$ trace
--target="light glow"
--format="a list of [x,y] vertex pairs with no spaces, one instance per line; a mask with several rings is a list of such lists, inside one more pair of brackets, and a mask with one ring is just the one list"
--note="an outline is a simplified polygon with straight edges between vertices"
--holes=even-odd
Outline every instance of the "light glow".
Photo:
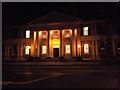
[[60,40],[56,39],[53,39],[52,42],[53,45],[59,45],[60,44]]
[[54,33],[52,32],[54,31],[50,31],[50,34]]
[[80,48],[80,45],[78,45],[78,48]]
[[41,35],[41,31],[39,31],[39,37]]
[[117,49],[120,50],[120,48]]

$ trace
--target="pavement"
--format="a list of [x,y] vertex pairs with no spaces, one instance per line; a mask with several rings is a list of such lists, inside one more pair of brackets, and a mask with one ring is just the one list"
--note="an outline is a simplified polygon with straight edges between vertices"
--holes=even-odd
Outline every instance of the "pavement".
[[13,65],[11,64],[15,65],[13,64],[18,65],[40,65],[38,66],[42,65],[40,66],[44,65],[42,66],[46,65],[49,66],[56,65],[60,66],[58,65],[62,66],[60,65],[71,66],[73,65],[74,66],[89,65],[101,65],[101,62],[3,62],[3,64],[6,64]]
[[[27,62],[23,62],[17,62],[20,64],[18,64],[12,63],[8,65],[6,64],[3,65],[2,70],[3,68],[2,75],[2,81],[3,89],[18,88],[23,88],[30,89],[32,88],[33,90],[37,88],[94,88],[98,89],[101,88],[105,88],[104,90],[108,89],[108,88],[117,90],[119,87],[119,66],[100,66],[102,65],[86,66],[82,65],[82,66],[77,65],[77,67],[74,63],[75,66],[71,66],[61,65],[60,64],[62,62],[55,62],[60,65],[54,65],[49,66],[51,65],[50,64],[46,66],[44,65],[42,66],[34,64],[37,62],[28,62],[29,64],[27,65],[23,65]],[[50,62],[43,62],[44,64],[46,63],[50,63]],[[30,64],[33,65],[34,66],[30,66]],[[65,64],[67,62],[63,62]],[[22,65],[18,65],[21,64],[24,64]]]

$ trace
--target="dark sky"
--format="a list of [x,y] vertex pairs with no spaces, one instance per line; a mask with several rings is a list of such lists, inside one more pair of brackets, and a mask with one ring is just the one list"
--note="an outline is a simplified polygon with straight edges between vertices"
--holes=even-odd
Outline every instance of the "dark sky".
[[99,19],[118,19],[116,18],[120,17],[120,3],[109,3],[111,2],[103,3],[91,3],[93,2],[87,3],[75,3],[71,2],[67,3],[64,2],[64,3],[46,2],[48,3],[36,2],[16,2],[18,3],[12,2],[3,2],[2,5],[3,5],[2,8],[3,25],[7,25],[11,24],[15,25],[20,24],[25,24],[30,21],[40,17],[50,12],[55,11],[59,12],[73,16],[84,19],[84,20]]

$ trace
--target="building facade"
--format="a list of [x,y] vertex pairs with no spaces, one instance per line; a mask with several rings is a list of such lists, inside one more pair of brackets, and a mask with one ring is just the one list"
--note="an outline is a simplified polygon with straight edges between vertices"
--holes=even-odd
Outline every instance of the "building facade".
[[12,60],[10,59],[19,60],[27,60],[28,56],[37,57],[44,57],[42,58],[50,57],[55,58],[59,57],[70,58],[79,56],[83,58],[83,60],[100,60],[107,59],[111,57],[120,58],[120,35],[117,33],[113,33],[114,29],[113,24],[104,20],[98,20],[84,21],[78,18],[55,12],[53,12],[49,14],[34,20],[26,24],[27,25],[12,26],[5,28],[10,31],[12,31],[6,34],[5,36],[5,40],[3,40],[3,56],[4,60]]

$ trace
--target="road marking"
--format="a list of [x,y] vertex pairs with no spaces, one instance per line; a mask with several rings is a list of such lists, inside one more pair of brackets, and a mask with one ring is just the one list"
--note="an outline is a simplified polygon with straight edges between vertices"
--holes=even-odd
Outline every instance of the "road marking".
[[1,83],[4,85],[13,84],[27,84],[39,81],[51,78],[63,75],[63,73],[58,73],[60,74],[57,74],[45,77],[37,79],[24,82],[15,82],[9,81]]
[[62,70],[66,72],[67,71],[74,72],[72,71],[76,72],[75,71],[79,72],[77,71],[82,72],[106,72],[108,70]]
[[24,72],[22,73],[14,73],[17,74],[27,74],[25,75],[33,74],[29,72]]
[[5,82],[0,81],[0,84],[7,85],[13,83],[12,81],[3,81]]
[[[11,72],[18,71],[29,71],[27,70],[17,70],[11,69],[13,70],[7,70],[9,71],[13,71]],[[47,71],[45,70],[30,70],[31,72],[34,71]]]

